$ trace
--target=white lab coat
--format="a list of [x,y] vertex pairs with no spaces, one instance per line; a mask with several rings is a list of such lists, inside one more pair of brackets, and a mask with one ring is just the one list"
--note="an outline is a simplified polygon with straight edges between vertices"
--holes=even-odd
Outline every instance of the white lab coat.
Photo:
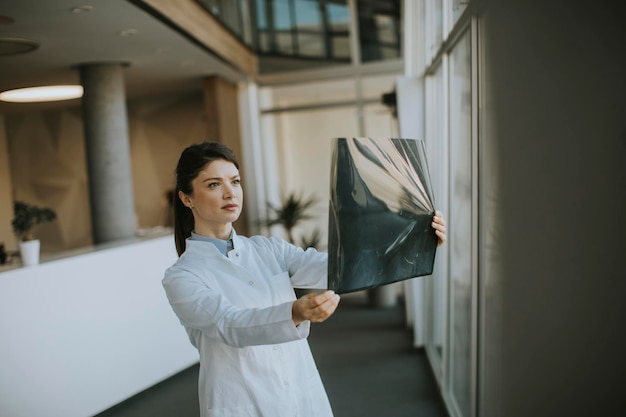
[[327,288],[327,255],[311,249],[305,251],[279,239],[258,236],[247,238],[233,234],[234,249],[224,257],[211,242],[187,239],[185,251],[176,263],[165,272],[163,283],[170,304],[184,326],[193,345],[198,349],[200,356],[199,397],[202,417],[314,417],[331,417],[332,411],[306,339],[309,333],[310,322],[306,321],[296,327],[292,321],[292,304],[295,299],[293,287],[306,288]]

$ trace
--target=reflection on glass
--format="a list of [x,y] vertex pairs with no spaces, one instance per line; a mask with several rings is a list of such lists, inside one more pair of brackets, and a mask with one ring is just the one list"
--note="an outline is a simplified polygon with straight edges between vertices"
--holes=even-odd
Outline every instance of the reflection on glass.
[[426,23],[428,31],[426,34],[426,44],[427,60],[434,58],[441,46],[443,41],[443,0],[428,0],[425,5],[426,11]]
[[[429,320],[427,324],[427,345],[434,356],[434,367],[440,378],[443,367],[443,347],[445,331],[445,318],[446,298],[445,283],[447,270],[446,265],[441,263],[444,259],[439,258],[439,265],[435,264],[435,270],[432,276],[428,278],[428,296]],[[427,92],[427,101],[425,122],[427,138],[432,138],[430,150],[435,156],[435,160],[444,161],[447,157],[447,151],[445,146],[444,125],[444,82],[443,65],[440,65],[432,76],[426,79]],[[434,167],[431,173],[435,195],[445,189],[446,179],[444,164]],[[446,213],[447,208],[442,207]]]
[[244,22],[248,20],[243,15],[248,13],[243,4],[240,0],[235,1],[229,0],[199,0],[199,4],[219,20],[230,30],[248,45],[252,42],[249,38],[250,31],[250,27],[244,27]]
[[435,3],[434,8],[435,9],[434,18],[435,21],[434,28],[435,33],[434,34],[435,43],[437,47],[442,43],[443,39],[443,0],[434,0]]
[[332,53],[324,43],[324,29],[328,24],[325,13],[320,12],[325,9],[319,6],[316,2],[310,1],[295,2],[294,19],[297,30],[297,50],[299,55],[308,56],[324,56],[328,53]]
[[449,124],[450,140],[450,213],[449,217],[450,229],[450,279],[451,337],[450,341],[452,394],[463,416],[469,416],[471,405],[471,368],[472,340],[471,336],[472,310],[471,300],[472,276],[472,161],[471,116],[471,70],[470,35],[468,31],[453,50],[450,59],[450,120]]
[[387,284],[414,277],[431,274],[437,245],[437,238],[430,224],[434,210],[431,184],[423,141],[404,139],[339,138],[334,141],[331,171],[331,195],[329,219],[329,288],[339,293],[345,293]]
[[456,22],[465,10],[470,1],[471,0],[452,0],[451,4],[452,8],[452,15],[451,13],[452,21],[452,26]]
[[308,68],[315,66],[350,62],[349,33],[349,12],[346,0],[255,0],[256,25],[258,42],[257,47],[260,57],[261,72],[267,72],[271,67],[286,69]]
[[366,62],[398,58],[401,56],[400,39],[400,0],[357,0],[357,8],[361,54],[361,61]]

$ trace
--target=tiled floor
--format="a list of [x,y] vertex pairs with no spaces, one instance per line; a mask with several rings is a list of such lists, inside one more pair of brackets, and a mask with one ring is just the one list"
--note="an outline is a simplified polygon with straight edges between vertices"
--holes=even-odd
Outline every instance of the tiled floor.
[[[448,417],[446,413],[424,352],[411,346],[411,331],[405,327],[401,305],[391,308],[370,308],[364,293],[356,293],[343,296],[339,310],[327,322],[313,325],[309,340],[336,417]],[[98,415],[98,417],[198,417],[197,378],[198,368],[195,366],[154,387]]]

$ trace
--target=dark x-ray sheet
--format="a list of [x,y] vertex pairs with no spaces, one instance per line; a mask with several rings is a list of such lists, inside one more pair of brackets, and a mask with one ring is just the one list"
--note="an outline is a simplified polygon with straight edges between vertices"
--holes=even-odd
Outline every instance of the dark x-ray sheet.
[[329,242],[328,287],[338,293],[346,293],[379,286],[432,273],[437,244],[437,238],[431,224],[434,209],[432,189],[423,141],[412,139],[335,138],[333,144],[331,167],[331,189],[329,217]]

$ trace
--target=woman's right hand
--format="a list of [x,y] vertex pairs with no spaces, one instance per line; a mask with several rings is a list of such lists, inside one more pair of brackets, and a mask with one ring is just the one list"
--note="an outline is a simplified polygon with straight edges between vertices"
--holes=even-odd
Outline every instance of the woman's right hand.
[[336,309],[340,300],[340,296],[331,290],[329,290],[319,294],[313,293],[307,294],[294,301],[292,308],[292,319],[295,325],[299,325],[303,321],[308,320],[312,322],[322,322],[332,315]]

